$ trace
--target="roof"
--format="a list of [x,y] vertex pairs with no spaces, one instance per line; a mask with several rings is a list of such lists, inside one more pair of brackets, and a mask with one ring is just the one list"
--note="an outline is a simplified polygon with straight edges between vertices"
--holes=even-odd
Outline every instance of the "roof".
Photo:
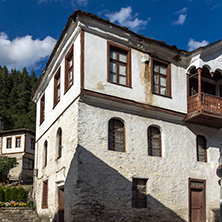
[[8,134],[23,133],[27,133],[31,134],[35,136],[35,132],[34,132],[30,130],[25,128],[20,128],[22,129],[18,129],[6,130],[0,131],[0,135]]

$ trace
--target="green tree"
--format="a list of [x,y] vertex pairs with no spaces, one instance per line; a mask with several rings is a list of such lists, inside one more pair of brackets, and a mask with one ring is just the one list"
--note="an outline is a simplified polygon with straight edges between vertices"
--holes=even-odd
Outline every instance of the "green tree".
[[11,158],[7,156],[0,156],[0,181],[4,181],[10,169],[16,166],[17,164],[16,158]]

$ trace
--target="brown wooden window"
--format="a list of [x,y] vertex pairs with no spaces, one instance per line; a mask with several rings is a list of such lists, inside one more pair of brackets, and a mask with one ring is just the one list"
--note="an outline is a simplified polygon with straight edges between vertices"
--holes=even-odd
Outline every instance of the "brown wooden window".
[[12,148],[12,138],[7,138],[6,141],[6,148]]
[[132,191],[132,207],[135,208],[146,208],[147,206],[147,200],[146,187],[147,179],[133,178]]
[[203,136],[198,135],[197,138],[197,161],[203,162],[207,162],[207,149],[206,142],[206,138]]
[[21,146],[21,137],[16,137],[16,148],[20,148]]
[[171,95],[171,79],[170,64],[156,59],[152,59],[152,91],[153,93],[161,95],[170,97]]
[[35,150],[35,139],[31,138],[31,149],[34,150]]
[[42,208],[48,208],[48,180],[44,181],[43,180],[43,184],[42,199]]
[[74,64],[73,47],[73,45],[67,54],[65,58],[65,93],[73,84],[73,80]]
[[44,156],[43,161],[44,159],[43,167],[46,167],[47,165],[47,157],[48,149],[47,151],[48,147],[48,143],[46,140],[44,143],[44,155],[43,153]]
[[151,125],[148,129],[148,155],[152,156],[156,156],[161,157],[162,153],[161,150],[161,133],[159,128],[152,126]]
[[56,106],[56,105],[60,100],[61,93],[60,82],[61,81],[60,76],[60,67],[54,77],[54,106]]
[[130,49],[124,47],[108,42],[108,81],[114,83],[121,85],[127,86],[131,86],[131,53]]
[[45,117],[45,96],[44,94],[41,98],[40,103],[40,124],[44,121]]
[[109,140],[108,149],[111,150],[115,151],[124,152],[125,150],[125,131],[124,124],[121,120],[112,118],[109,122]]
[[57,132],[57,148],[58,156],[57,157],[58,159],[61,158],[62,154],[62,131],[60,127]]

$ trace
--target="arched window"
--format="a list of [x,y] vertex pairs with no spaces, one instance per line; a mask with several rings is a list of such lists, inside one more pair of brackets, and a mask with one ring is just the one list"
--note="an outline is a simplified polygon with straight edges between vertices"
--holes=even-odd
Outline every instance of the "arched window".
[[62,130],[60,127],[57,132],[57,148],[56,146],[57,150],[57,157],[58,159],[61,158],[62,154]]
[[48,143],[46,140],[44,143],[44,156],[43,161],[44,159],[43,167],[46,167],[47,165],[47,149]]
[[162,156],[161,147],[161,133],[158,127],[150,126],[148,129],[148,155],[152,156],[156,156],[160,157]]
[[112,119],[109,120],[109,134],[108,149],[111,150],[115,151],[124,152],[125,150],[125,133],[124,124],[121,120],[112,118],[114,119]]
[[204,136],[198,135],[197,136],[197,161],[203,162],[207,162],[207,153],[206,138]]

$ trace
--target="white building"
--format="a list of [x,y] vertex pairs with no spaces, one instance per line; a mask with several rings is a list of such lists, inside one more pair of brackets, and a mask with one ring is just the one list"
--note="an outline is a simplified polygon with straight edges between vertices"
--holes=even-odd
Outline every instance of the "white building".
[[114,221],[136,222],[141,221],[190,221],[194,222],[215,221],[219,214],[220,192],[218,178],[215,173],[222,145],[221,129],[222,125],[222,103],[221,56],[222,40],[190,52],[185,51],[156,40],[150,39],[88,13],[77,10],[69,18],[40,78],[33,100],[37,105],[37,114],[35,174],[34,188],[37,210],[40,217],[60,221]]
[[18,181],[26,183],[28,183],[32,182],[33,173],[34,165],[35,143],[35,134],[33,131],[26,129],[17,129],[15,130],[6,130],[0,131],[0,156],[6,156],[14,158],[16,158],[17,163],[16,167],[13,168],[9,171],[8,176],[9,181]]

